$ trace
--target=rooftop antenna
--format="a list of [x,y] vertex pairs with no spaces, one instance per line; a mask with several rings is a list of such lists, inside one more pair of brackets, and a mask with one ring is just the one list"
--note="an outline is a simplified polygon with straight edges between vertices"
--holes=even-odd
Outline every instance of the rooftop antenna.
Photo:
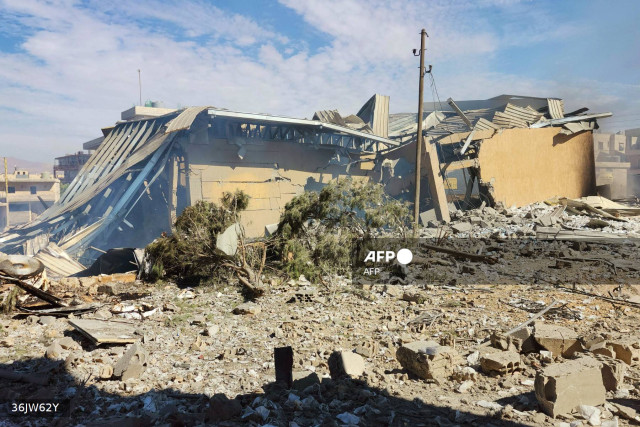
[[142,70],[138,69],[139,81],[139,105],[142,106],[141,81],[141,71]]

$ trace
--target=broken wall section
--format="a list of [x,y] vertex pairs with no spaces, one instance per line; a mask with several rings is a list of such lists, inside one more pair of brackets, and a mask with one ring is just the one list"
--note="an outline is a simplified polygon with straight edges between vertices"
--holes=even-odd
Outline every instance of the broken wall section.
[[594,194],[596,185],[592,133],[588,131],[570,135],[561,135],[561,128],[545,128],[541,129],[507,129],[497,133],[491,138],[482,141],[478,154],[480,187],[493,203],[501,202],[506,206],[521,206],[556,196],[576,198]]

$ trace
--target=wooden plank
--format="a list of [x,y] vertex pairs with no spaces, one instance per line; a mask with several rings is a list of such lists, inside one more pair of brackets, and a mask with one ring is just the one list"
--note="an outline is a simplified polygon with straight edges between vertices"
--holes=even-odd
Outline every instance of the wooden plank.
[[108,343],[120,344],[133,343],[138,340],[134,335],[134,326],[130,324],[120,323],[111,321],[92,319],[76,319],[69,320],[69,324],[92,341],[96,345]]

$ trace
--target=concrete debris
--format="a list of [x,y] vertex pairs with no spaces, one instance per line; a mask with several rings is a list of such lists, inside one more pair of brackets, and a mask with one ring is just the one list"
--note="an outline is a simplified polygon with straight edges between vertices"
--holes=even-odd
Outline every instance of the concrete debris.
[[63,350],[61,346],[57,340],[56,339],[46,350],[46,357],[50,359],[57,359],[61,358]]
[[607,347],[611,347],[615,354],[615,358],[621,360],[627,364],[627,365],[631,365],[640,362],[640,341],[637,339],[620,339],[622,340],[608,341],[607,343]]
[[335,379],[346,375],[353,378],[358,378],[365,372],[365,363],[363,358],[358,354],[346,351],[335,351],[330,357],[328,361],[331,377]]
[[113,371],[113,375],[125,381],[131,378],[137,378],[145,372],[148,360],[148,355],[140,343],[133,343],[126,352],[115,365]]
[[579,405],[578,412],[581,417],[587,421],[590,425],[595,426],[601,426],[601,418],[600,420],[601,413],[600,409],[596,407],[587,405]]
[[482,371],[487,374],[494,375],[503,375],[510,374],[521,369],[520,364],[520,356],[518,353],[510,351],[505,351],[499,352],[485,354],[480,360]]
[[261,310],[260,306],[255,303],[247,302],[249,303],[244,303],[239,305],[233,309],[233,313],[237,315],[255,315],[260,314]]
[[423,379],[428,380],[441,380],[451,376],[455,365],[459,363],[461,359],[457,352],[452,348],[448,346],[442,346],[433,341],[418,341],[405,344],[396,351],[396,357],[402,367],[413,373]]
[[575,331],[565,327],[557,325],[546,324],[541,322],[534,322],[534,339],[541,347],[551,352],[555,356],[561,355],[564,357],[570,357],[577,352],[583,350],[578,336]]
[[627,367],[624,362],[602,354],[594,356],[598,361],[602,363],[602,373],[603,383],[607,391],[616,391],[623,385],[624,377]]
[[555,417],[570,413],[581,405],[589,405],[596,406],[604,403],[606,391],[603,382],[600,363],[592,358],[584,357],[579,359],[552,364],[544,368],[537,373],[535,381],[535,391],[536,397],[543,411],[550,416]]

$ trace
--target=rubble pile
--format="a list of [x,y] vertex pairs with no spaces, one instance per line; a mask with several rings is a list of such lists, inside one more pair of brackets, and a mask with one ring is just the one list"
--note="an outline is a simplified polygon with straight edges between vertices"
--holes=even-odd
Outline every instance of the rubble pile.
[[[421,230],[424,234],[445,231],[454,234],[456,222],[474,224],[470,232],[485,243],[472,252],[479,239],[455,240],[457,251],[481,257],[470,259],[454,253],[428,253],[433,268],[456,268],[444,285],[410,273],[392,283],[357,283],[341,276],[327,275],[311,281],[302,276],[294,278],[263,277],[268,292],[248,303],[234,284],[193,288],[168,282],[146,283],[129,274],[48,280],[47,292],[61,299],[61,307],[43,308],[20,295],[20,310],[0,316],[0,400],[7,401],[25,399],[58,399],[69,403],[69,412],[59,416],[82,425],[208,425],[302,426],[311,425],[482,425],[613,426],[640,423],[640,334],[637,329],[640,314],[636,287],[625,284],[559,286],[552,280],[534,282],[524,271],[520,284],[461,284],[450,279],[512,262],[510,242],[529,263],[545,262],[543,274],[559,276],[556,261],[585,255],[584,244],[590,247],[588,258],[596,258],[601,244],[582,240],[552,242],[552,247],[528,246],[518,233],[536,233],[536,218],[551,213],[557,225],[575,224],[584,214],[556,213],[558,206],[535,205],[520,209],[492,210],[486,207],[458,214],[454,223]],[[607,218],[604,233],[633,235],[638,220],[623,216],[624,222]],[[32,417],[15,424],[40,425],[51,421]],[[632,261],[632,247],[619,252],[622,261]],[[485,256],[497,259],[496,264],[487,264]],[[622,273],[626,264],[620,262],[615,271]],[[3,296],[12,285],[2,285]],[[73,307],[91,307],[86,312]]]

